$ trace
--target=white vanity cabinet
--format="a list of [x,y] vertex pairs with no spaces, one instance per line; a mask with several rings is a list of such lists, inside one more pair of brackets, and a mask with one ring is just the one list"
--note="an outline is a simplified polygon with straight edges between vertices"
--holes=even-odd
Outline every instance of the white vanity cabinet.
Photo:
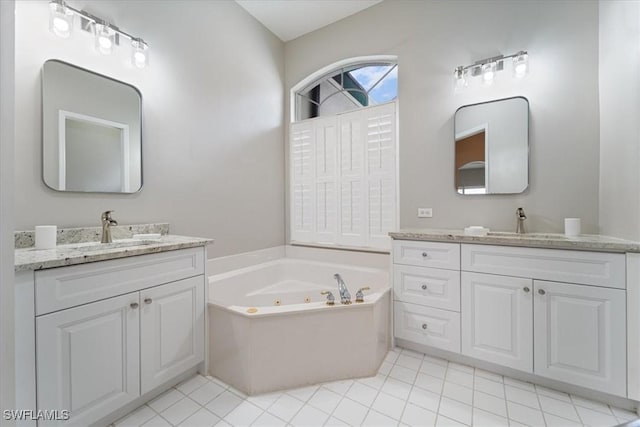
[[37,399],[39,409],[58,408],[68,409],[72,415],[73,425],[89,425],[137,398],[140,394],[139,366],[140,362],[139,337],[140,329],[140,310],[130,305],[139,303],[137,292],[37,317],[36,321],[37,339]]
[[624,290],[590,286],[542,281],[534,281],[534,325],[535,373],[542,376],[601,391],[620,396],[626,396],[626,299]]
[[532,279],[476,273],[462,272],[462,354],[523,371],[533,372],[533,330]]
[[[32,343],[22,336],[16,348],[24,354],[34,350],[35,361],[21,360],[17,374],[18,378],[33,379],[34,385],[24,385],[20,394],[22,404],[30,404],[40,410],[65,409],[70,411],[70,419],[65,422],[38,421],[38,425],[59,425],[89,426],[103,421],[127,404],[170,384],[172,380],[203,363],[205,359],[205,247],[191,248],[37,271],[20,275],[18,294],[22,299],[32,295],[31,312],[35,333]],[[30,314],[21,309],[25,324]]]
[[443,243],[424,242],[394,241],[394,333],[396,337],[453,352],[460,352],[460,245]]
[[144,394],[202,361],[204,357],[204,289],[202,277],[195,277],[149,289],[140,292],[141,309],[140,328],[141,394]]
[[[619,253],[499,246],[495,245],[394,240],[394,337],[411,343],[436,348],[557,381],[617,396],[635,398],[627,390],[628,374],[627,365],[627,274],[625,254]],[[430,338],[431,324],[437,332],[448,331],[447,340]],[[434,253],[432,265],[428,265],[430,253]],[[457,266],[454,259],[457,253],[460,257]],[[631,390],[636,379],[632,379],[629,385]],[[460,329],[455,331],[456,318]],[[457,340],[460,346],[450,345]]]

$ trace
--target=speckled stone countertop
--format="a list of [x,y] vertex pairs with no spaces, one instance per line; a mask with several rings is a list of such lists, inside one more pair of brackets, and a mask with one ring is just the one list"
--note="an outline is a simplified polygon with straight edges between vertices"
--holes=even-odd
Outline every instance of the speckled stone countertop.
[[[58,231],[58,245],[55,249],[37,250],[32,246],[15,248],[15,272],[45,269],[134,256],[202,246],[212,243],[212,239],[172,235],[167,234],[168,230],[168,224],[151,224],[144,226],[124,226],[112,227],[113,243],[103,244],[96,240],[93,228],[79,229],[63,229]],[[158,239],[132,239],[131,235],[139,233],[159,233],[163,235]],[[25,238],[23,233],[19,240],[17,235],[24,232],[16,232],[16,244],[20,240],[23,244]],[[65,235],[74,236],[71,243],[60,236]]]
[[581,235],[573,237],[568,237],[563,234],[547,233],[535,233],[519,234],[507,232],[491,232],[486,236],[478,236],[466,235],[463,230],[427,229],[404,229],[389,234],[393,239],[400,240],[430,241],[441,242],[464,243],[511,246],[558,249],[624,253],[629,252],[640,252],[640,243],[601,235]]

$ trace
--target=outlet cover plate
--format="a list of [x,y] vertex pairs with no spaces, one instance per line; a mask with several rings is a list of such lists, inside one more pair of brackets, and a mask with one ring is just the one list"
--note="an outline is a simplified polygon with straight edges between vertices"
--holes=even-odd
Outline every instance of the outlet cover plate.
[[418,218],[429,218],[433,217],[433,209],[431,208],[418,208]]

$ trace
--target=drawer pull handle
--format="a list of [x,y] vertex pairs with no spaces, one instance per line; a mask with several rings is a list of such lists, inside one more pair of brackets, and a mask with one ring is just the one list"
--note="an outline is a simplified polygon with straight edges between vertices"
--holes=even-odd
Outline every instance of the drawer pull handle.
[[421,290],[427,290],[427,286],[426,284],[422,284],[421,288],[423,289]]
[[426,325],[428,324],[424,323],[422,325],[422,329],[425,330],[426,330],[428,326]]
[[526,293],[530,292],[530,288],[525,286],[523,289],[525,293]]
[[133,303],[131,303],[130,306],[133,310],[134,309],[138,308],[139,304],[136,302]]
[[426,252],[422,252],[422,257],[424,258],[428,257],[428,253]]
[[539,289],[538,292],[540,295],[545,295],[546,293],[543,289]]
[[145,304],[150,304],[152,303],[152,299],[150,298],[145,298],[144,300]]

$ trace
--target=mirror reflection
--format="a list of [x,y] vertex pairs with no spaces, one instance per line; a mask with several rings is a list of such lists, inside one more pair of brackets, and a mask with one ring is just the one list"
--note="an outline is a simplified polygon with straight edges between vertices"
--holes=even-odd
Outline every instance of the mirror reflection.
[[141,123],[141,95],[135,87],[57,60],[50,60],[44,63],[42,76],[43,104],[43,179],[46,185],[58,191],[127,193],[138,192],[142,186]]
[[489,194],[512,194],[524,192],[528,186],[528,164],[529,160],[528,121],[529,103],[523,96],[460,107],[454,116],[455,140],[455,188],[458,193],[466,195]]

